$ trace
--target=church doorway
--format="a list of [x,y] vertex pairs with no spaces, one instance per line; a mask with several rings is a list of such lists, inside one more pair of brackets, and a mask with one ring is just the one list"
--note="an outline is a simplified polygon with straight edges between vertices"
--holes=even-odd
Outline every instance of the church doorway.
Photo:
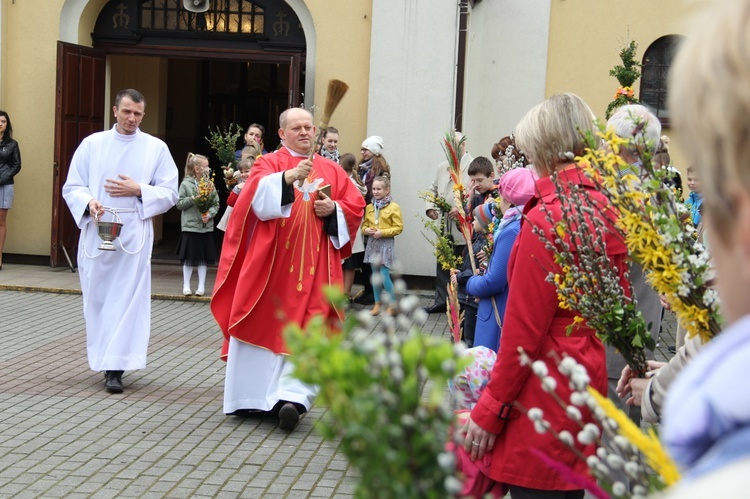
[[[214,59],[170,59],[166,60],[166,102],[163,139],[168,144],[180,171],[180,177],[188,152],[207,155],[215,172],[215,180],[221,201],[220,219],[229,192],[223,182],[219,161],[214,155],[206,139],[209,129],[225,128],[231,124],[237,124],[244,130],[252,123],[258,123],[265,127],[264,148],[272,151],[278,146],[279,140],[276,132],[278,115],[289,106],[299,104],[290,99],[290,73],[295,62],[279,63]],[[174,208],[162,217],[162,236],[156,244],[153,256],[156,260],[175,259],[174,250],[180,231],[180,211]],[[223,233],[217,229],[215,233],[217,246],[221,245]],[[243,132],[236,145],[237,150],[244,145]]]
[[[105,4],[98,17],[93,35],[93,49],[60,42],[58,48],[58,64],[55,148],[56,169],[53,208],[51,262],[52,266],[76,264],[78,232],[60,194],[74,150],[84,137],[110,125],[112,100],[121,88],[138,88],[147,98],[147,116],[143,129],[167,142],[181,175],[188,151],[211,156],[213,152],[205,139],[209,128],[224,128],[233,123],[245,128],[255,121],[266,126],[265,148],[272,151],[278,143],[277,116],[287,107],[301,105],[305,85],[305,37],[298,17],[285,1],[275,0],[258,3],[247,0],[212,0],[208,11],[201,14],[184,10],[182,0],[124,0]],[[180,229],[180,212],[174,209],[155,220],[155,258],[171,258]],[[217,187],[224,202],[228,193],[217,174]],[[212,158],[212,167],[219,168],[218,160]],[[236,147],[243,146],[241,136]]]

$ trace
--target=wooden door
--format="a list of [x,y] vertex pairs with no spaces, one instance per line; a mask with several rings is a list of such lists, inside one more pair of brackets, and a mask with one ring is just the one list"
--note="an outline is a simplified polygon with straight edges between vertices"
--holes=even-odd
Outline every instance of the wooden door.
[[94,132],[103,130],[106,106],[105,99],[105,78],[106,58],[104,54],[94,49],[58,41],[57,52],[56,107],[55,124],[52,232],[50,254],[50,266],[68,265],[67,254],[75,267],[79,232],[62,196],[61,189],[67,177],[72,156],[82,139]]
[[290,58],[288,105],[289,108],[293,107],[297,107],[300,105],[301,101],[302,66],[303,62],[301,54],[293,54]]

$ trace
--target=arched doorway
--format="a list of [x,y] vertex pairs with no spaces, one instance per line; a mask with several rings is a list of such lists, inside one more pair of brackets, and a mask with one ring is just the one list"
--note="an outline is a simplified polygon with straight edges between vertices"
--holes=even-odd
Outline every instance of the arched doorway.
[[[58,50],[58,89],[55,150],[56,171],[53,206],[51,265],[56,266],[75,258],[78,234],[59,193],[73,152],[85,135],[104,128],[112,94],[123,87],[147,88],[148,113],[153,120],[148,131],[167,142],[179,167],[188,151],[211,153],[205,138],[208,128],[236,123],[244,127],[253,122],[264,123],[269,130],[267,147],[275,147],[277,139],[274,132],[278,113],[287,107],[299,105],[303,101],[306,78],[306,36],[302,24],[310,25],[310,19],[301,20],[290,5],[302,1],[262,0],[211,0],[209,10],[203,14],[184,10],[183,0],[123,0],[106,3],[100,11],[92,34],[93,49],[62,43]],[[165,238],[179,229],[179,213],[168,213],[163,217]],[[69,0],[65,7],[82,8]],[[162,229],[160,220],[157,224],[157,234]]]

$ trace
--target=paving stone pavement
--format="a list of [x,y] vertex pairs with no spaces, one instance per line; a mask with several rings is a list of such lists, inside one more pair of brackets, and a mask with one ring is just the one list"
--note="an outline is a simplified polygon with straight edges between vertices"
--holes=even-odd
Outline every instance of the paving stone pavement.
[[[152,302],[152,330],[147,369],[125,373],[125,393],[112,396],[103,390],[103,374],[90,371],[86,359],[85,336],[77,276],[67,271],[32,266],[6,265],[0,277],[0,497],[137,498],[236,497],[246,498],[353,497],[356,475],[335,443],[324,442],[312,425],[325,414],[327,408],[315,406],[292,434],[277,429],[275,419],[233,417],[222,414],[224,363],[218,358],[221,334],[210,313],[206,299],[156,294]],[[424,333],[449,338],[444,314],[432,314],[424,326]],[[173,285],[174,271],[154,270],[154,290],[181,290]],[[668,320],[657,357],[665,358],[667,344],[672,345],[673,329]],[[427,293],[422,294],[422,305],[428,305]]]
[[[147,369],[125,373],[126,391],[116,396],[103,391],[103,374],[90,371],[86,359],[85,330],[76,275],[56,269],[6,265],[0,277],[0,497],[141,498],[231,497],[254,498],[353,497],[356,474],[334,443],[324,442],[313,428],[314,422],[325,415],[325,407],[315,406],[292,434],[277,429],[275,418],[241,418],[222,414],[224,364],[219,358],[221,334],[211,315],[206,299],[152,299],[152,330]],[[443,314],[433,314],[424,326],[427,333],[448,336]],[[5,272],[12,268],[16,274],[12,278]],[[154,274],[154,281],[165,278]]]

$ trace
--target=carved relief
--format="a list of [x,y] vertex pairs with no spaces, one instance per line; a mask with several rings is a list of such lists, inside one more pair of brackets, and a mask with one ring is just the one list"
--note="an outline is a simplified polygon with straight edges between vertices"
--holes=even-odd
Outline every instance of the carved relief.
[[277,20],[273,25],[273,35],[276,37],[282,36],[284,37],[288,37],[290,32],[291,27],[289,22],[285,20],[288,15],[281,11],[275,16]]
[[113,27],[116,29],[129,29],[130,16],[126,12],[129,8],[121,2],[117,7],[117,13],[113,17]]

